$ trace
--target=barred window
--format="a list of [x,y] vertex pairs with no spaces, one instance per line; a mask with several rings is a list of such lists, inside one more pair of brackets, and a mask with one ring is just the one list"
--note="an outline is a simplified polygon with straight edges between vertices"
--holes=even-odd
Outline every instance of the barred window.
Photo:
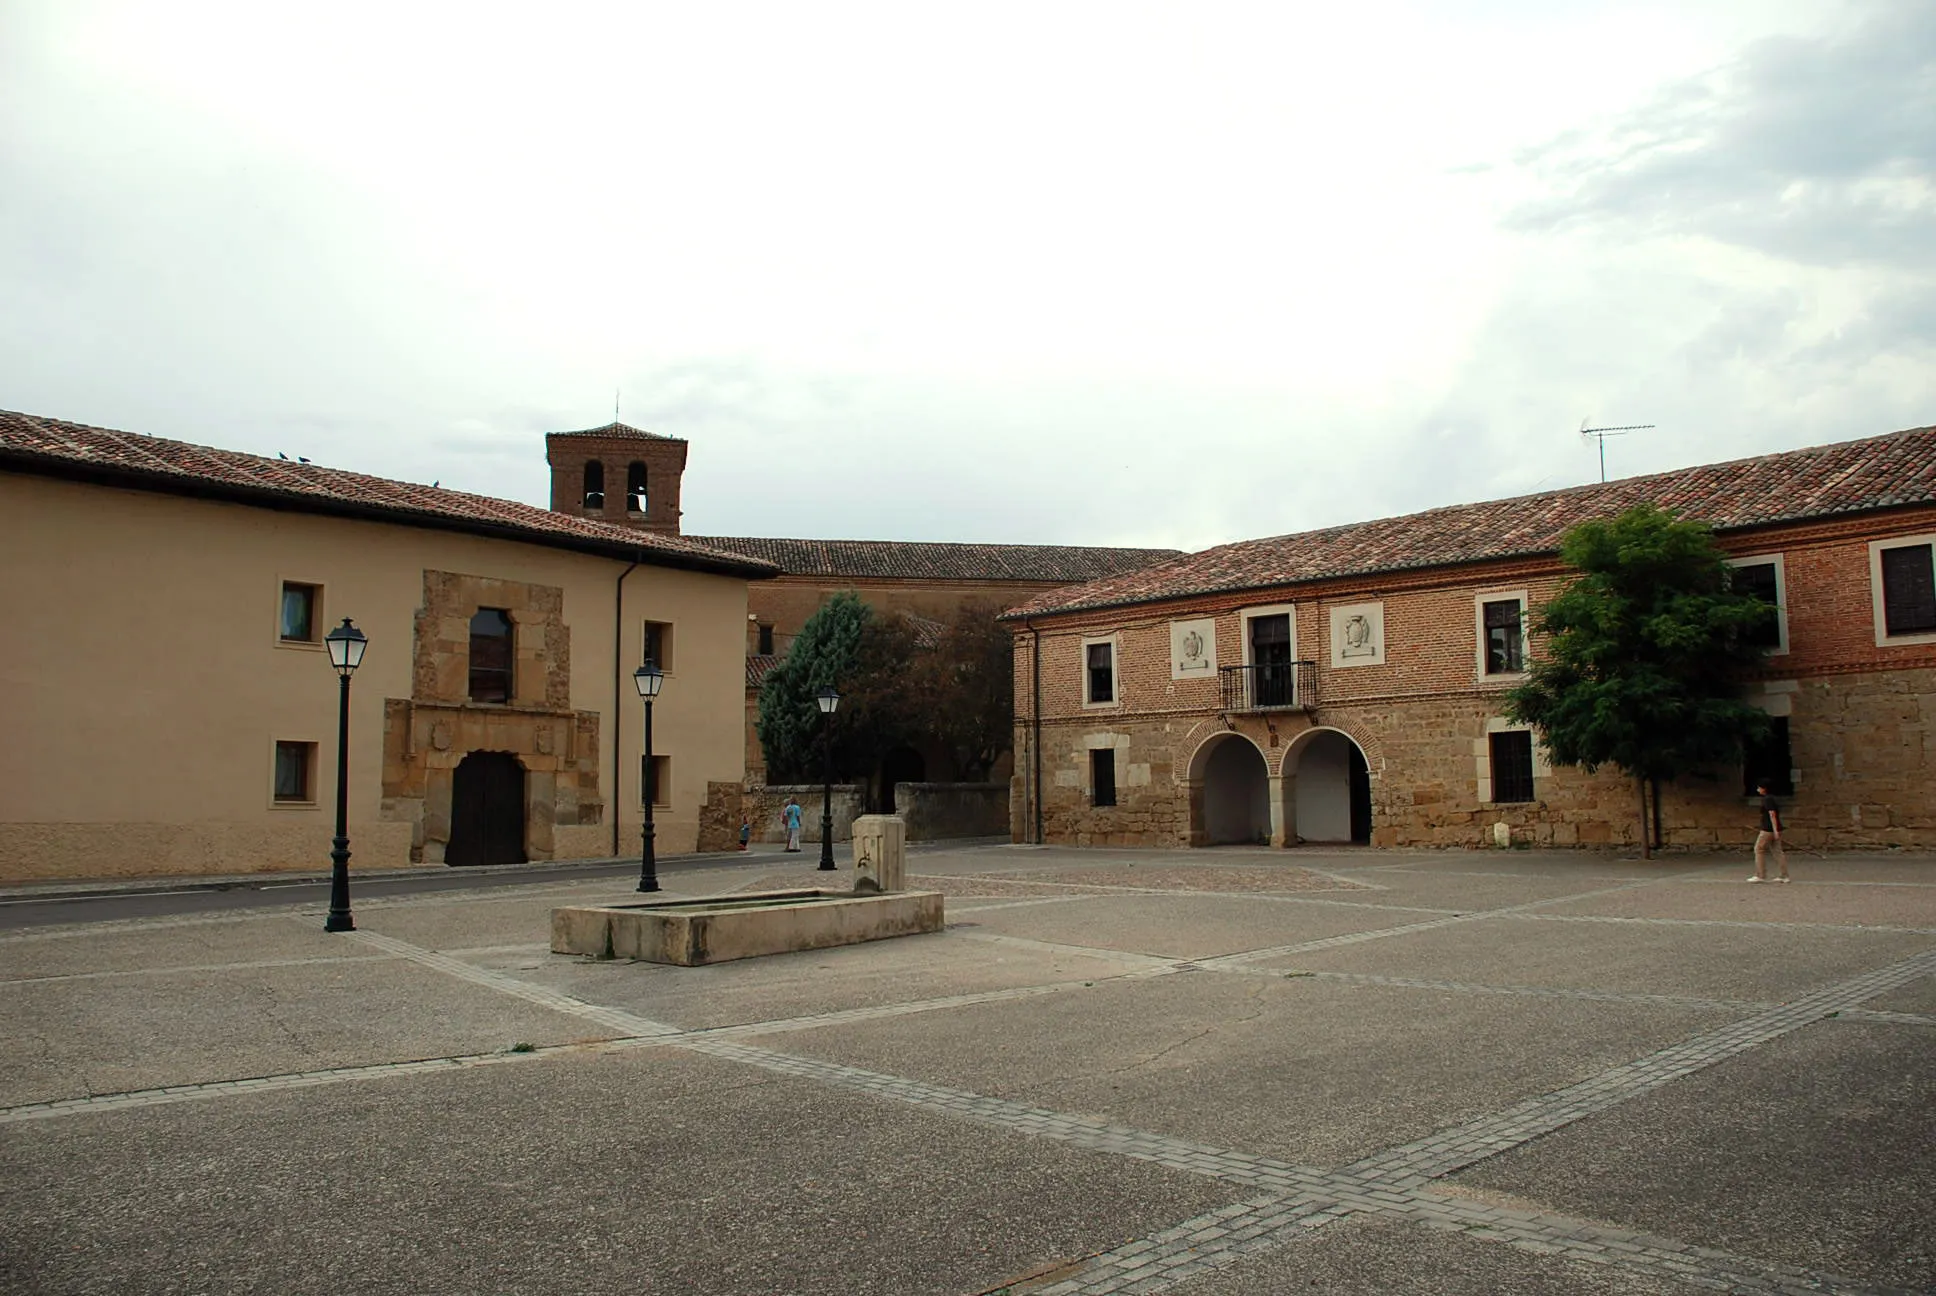
[[1534,801],[1532,735],[1529,730],[1494,732],[1489,737],[1492,803]]

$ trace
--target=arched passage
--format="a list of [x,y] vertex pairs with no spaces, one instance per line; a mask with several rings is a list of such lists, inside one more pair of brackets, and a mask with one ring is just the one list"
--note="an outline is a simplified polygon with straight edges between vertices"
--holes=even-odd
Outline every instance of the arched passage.
[[1369,843],[1372,823],[1369,771],[1364,753],[1350,736],[1339,730],[1325,728],[1302,735],[1293,752],[1287,753],[1286,768],[1286,798],[1292,816],[1294,839],[1314,843]]
[[1201,822],[1193,826],[1193,838],[1209,845],[1240,843],[1268,844],[1272,833],[1268,766],[1255,744],[1236,734],[1212,740],[1198,755],[1200,795],[1192,800],[1200,808]]
[[445,851],[445,863],[454,866],[525,862],[525,809],[526,795],[524,770],[516,756],[505,752],[470,752],[453,773],[450,838]]

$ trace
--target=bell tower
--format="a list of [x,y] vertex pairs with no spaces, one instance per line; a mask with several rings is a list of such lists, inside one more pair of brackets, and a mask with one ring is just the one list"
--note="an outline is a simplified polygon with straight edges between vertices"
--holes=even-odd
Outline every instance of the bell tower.
[[551,510],[672,535],[680,534],[680,487],[689,444],[685,440],[647,432],[615,421],[602,427],[578,431],[550,433],[546,436],[547,460],[551,470]]

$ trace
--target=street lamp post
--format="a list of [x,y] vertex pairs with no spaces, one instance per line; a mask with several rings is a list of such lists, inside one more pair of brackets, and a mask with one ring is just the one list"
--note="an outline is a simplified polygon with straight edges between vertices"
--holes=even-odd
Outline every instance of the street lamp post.
[[331,664],[338,673],[340,686],[336,818],[333,844],[330,904],[325,923],[326,932],[355,931],[349,900],[348,861],[350,857],[347,834],[349,709],[351,677],[360,664],[367,646],[367,637],[346,616],[340,625],[324,637]]
[[822,719],[823,761],[823,812],[821,826],[821,850],[818,870],[833,871],[836,867],[834,860],[831,802],[831,721],[841,699],[834,687],[828,686],[819,690],[816,700]]
[[653,805],[656,794],[653,760],[652,715],[653,701],[662,687],[663,673],[656,664],[649,663],[638,668],[633,675],[635,686],[644,704],[644,757],[641,774],[643,811],[641,872],[637,890],[641,892],[658,892],[660,888],[656,875],[655,832]]

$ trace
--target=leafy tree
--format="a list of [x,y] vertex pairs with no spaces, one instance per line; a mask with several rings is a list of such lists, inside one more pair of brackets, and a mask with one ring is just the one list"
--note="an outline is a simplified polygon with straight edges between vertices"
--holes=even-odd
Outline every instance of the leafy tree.
[[947,752],[960,776],[967,781],[982,781],[1013,740],[1014,710],[1014,634],[996,620],[999,610],[991,605],[970,604],[957,611],[931,649],[916,659],[914,671],[925,699],[923,732]]
[[1536,613],[1532,628],[1546,640],[1524,683],[1505,695],[1504,714],[1535,729],[1554,761],[1593,772],[1600,764],[1613,764],[1637,779],[1643,855],[1652,857],[1645,815],[1648,784],[1740,759],[1743,742],[1766,737],[1768,717],[1741,699],[1741,677],[1761,663],[1751,635],[1775,617],[1774,609],[1751,594],[1730,588],[1730,570],[1708,527],[1645,504],[1612,519],[1585,522],[1567,533],[1560,554],[1579,575]]
[[756,729],[767,761],[769,779],[781,783],[817,780],[821,772],[820,715],[815,697],[827,685],[844,690],[860,651],[861,641],[873,613],[853,592],[843,592],[832,597],[808,619],[784,660],[770,671],[761,688]]

